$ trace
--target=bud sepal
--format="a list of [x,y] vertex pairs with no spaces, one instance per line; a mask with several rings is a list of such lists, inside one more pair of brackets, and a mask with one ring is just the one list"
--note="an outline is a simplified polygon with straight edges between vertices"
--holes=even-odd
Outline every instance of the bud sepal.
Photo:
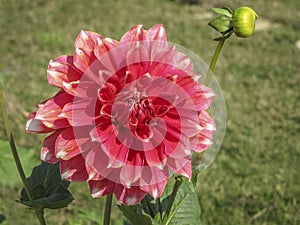
[[254,10],[248,7],[242,7],[238,8],[234,11],[227,7],[223,7],[221,8],[210,8],[215,13],[219,15],[213,19],[207,24],[209,25],[222,34],[222,36],[214,39],[215,41],[219,41],[224,40],[230,37],[234,32],[236,36],[246,38],[244,37],[249,37],[253,34],[255,26],[255,20],[259,17]]

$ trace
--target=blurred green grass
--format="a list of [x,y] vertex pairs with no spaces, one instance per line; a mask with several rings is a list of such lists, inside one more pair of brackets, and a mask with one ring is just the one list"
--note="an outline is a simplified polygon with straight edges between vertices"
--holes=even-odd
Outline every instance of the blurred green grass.
[[[300,188],[299,163],[300,155],[299,132],[299,89],[300,75],[299,62],[300,50],[296,48],[296,43],[300,38],[299,32],[300,28],[300,0],[251,1],[200,0],[198,5],[185,5],[177,1],[145,0],[83,1],[67,0],[63,1],[29,0],[1,0],[0,5],[1,12],[0,47],[0,74],[5,90],[7,106],[18,145],[36,149],[36,158],[44,136],[31,135],[24,132],[27,114],[35,109],[34,105],[53,95],[58,90],[47,84],[46,71],[49,60],[63,54],[72,54],[74,40],[81,29],[94,31],[118,40],[132,25],[143,24],[146,29],[157,23],[162,23],[168,32],[168,40],[190,49],[201,56],[208,63],[217,44],[211,40],[218,35],[206,25],[212,16],[209,7],[228,5],[233,8],[245,5],[253,7],[260,16],[254,36],[244,40],[233,37],[226,44],[215,72],[223,91],[226,101],[228,116],[226,136],[220,153],[212,166],[206,171],[199,175],[199,184],[197,189],[203,212],[203,221],[207,224],[229,225],[234,224],[274,225],[281,224],[300,224]],[[101,213],[103,199],[92,200],[89,196],[87,185],[80,183],[75,183],[70,186],[75,196],[74,204],[63,210],[46,212],[47,224],[66,225],[86,225],[95,223],[86,219],[76,208],[81,208],[86,211],[96,210]],[[19,182],[14,187],[0,186],[0,215],[4,215],[8,223],[13,225],[38,224],[32,213],[13,201],[18,198],[21,187]],[[120,214],[115,207],[112,224],[120,224]],[[0,117],[0,139],[4,140],[4,130]]]

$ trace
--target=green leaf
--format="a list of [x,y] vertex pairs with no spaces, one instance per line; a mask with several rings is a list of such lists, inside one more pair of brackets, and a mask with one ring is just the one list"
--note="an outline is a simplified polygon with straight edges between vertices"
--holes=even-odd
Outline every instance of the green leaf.
[[198,175],[200,171],[195,169],[193,169],[192,172],[192,176],[191,180],[194,187],[197,185]]
[[[140,205],[145,213],[151,216],[152,218],[157,218],[161,216],[166,210],[169,202],[169,198],[170,196],[165,197],[164,199],[160,198],[159,200],[154,200],[150,195],[146,195],[144,199],[141,201]],[[155,219],[155,221],[157,221],[159,220]],[[160,205],[159,203],[158,201],[160,201]]]
[[[1,179],[0,180],[0,184],[7,186],[13,186],[19,183],[21,183],[21,180],[16,167],[9,145],[10,144],[6,141],[0,141],[0,175]],[[34,165],[38,163],[37,157],[34,150],[18,147],[18,151],[22,164],[23,167],[26,174],[29,174],[32,169],[32,165]]]
[[74,200],[71,193],[67,189],[70,183],[69,181],[61,180],[59,169],[59,164],[51,164],[44,162],[37,166],[33,169],[31,174],[29,178],[27,178],[30,190],[32,194],[33,199],[31,202],[24,188],[22,189],[20,201],[19,199],[18,202],[35,209],[42,209],[46,208],[53,209],[57,209],[65,207]]
[[231,29],[232,25],[231,24],[231,18],[230,18],[223,16],[218,16],[216,17],[212,20],[209,22],[209,25],[219,32],[222,33],[224,33],[230,29]]
[[138,205],[131,206],[119,205],[118,204],[119,209],[123,212],[124,216],[133,224],[131,225],[151,225],[155,224],[155,220],[154,222],[151,217],[143,212],[142,208]]
[[[167,221],[166,225],[201,225],[202,223],[200,219],[201,211],[200,206],[198,201],[198,197],[194,190],[193,186],[186,180],[184,180],[177,193],[171,212]],[[167,192],[171,193],[172,189],[168,184],[167,188],[166,192]]]
[[223,8],[211,8],[211,12],[212,11],[217,14],[231,18],[233,16],[233,12],[230,8],[226,7],[221,7]]

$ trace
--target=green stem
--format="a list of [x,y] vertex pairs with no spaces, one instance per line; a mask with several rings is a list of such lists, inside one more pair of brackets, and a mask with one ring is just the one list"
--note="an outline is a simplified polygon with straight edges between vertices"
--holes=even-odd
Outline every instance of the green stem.
[[[17,169],[23,184],[25,190],[28,197],[31,202],[33,199],[32,195],[30,191],[29,185],[26,178],[25,173],[22,166],[18,153],[14,139],[13,135],[9,126],[7,111],[6,111],[4,98],[2,88],[0,85],[0,103],[1,113],[3,120],[6,133],[7,137],[8,137],[9,143],[13,156]],[[35,211],[40,223],[40,225],[46,225],[46,223],[44,217],[44,213],[42,209],[35,209]]]
[[35,209],[35,211],[40,223],[40,225],[46,225],[46,222],[44,218],[44,210],[42,209]]
[[5,106],[4,97],[3,95],[1,85],[0,88],[0,102],[1,114],[4,122],[4,126],[6,131],[6,134],[8,138],[10,146],[14,159],[16,165],[20,176],[22,181],[28,197],[29,197],[30,201],[32,201],[32,195],[31,195],[28,183],[20,160],[12,133],[10,129],[8,121],[8,117]]
[[106,196],[106,202],[105,206],[104,219],[103,225],[109,225],[110,223],[110,216],[111,212],[112,200],[113,195],[111,194],[110,194]]
[[222,39],[224,40],[220,40],[216,48],[213,56],[210,63],[206,78],[204,82],[205,85],[208,85],[210,80],[211,75],[214,71],[217,61],[223,46],[226,39]]
[[174,185],[173,190],[171,194],[170,200],[167,207],[165,215],[164,214],[162,225],[166,225],[168,221],[168,218],[169,216],[174,202],[178,191],[183,181],[181,177],[175,177],[176,181]]

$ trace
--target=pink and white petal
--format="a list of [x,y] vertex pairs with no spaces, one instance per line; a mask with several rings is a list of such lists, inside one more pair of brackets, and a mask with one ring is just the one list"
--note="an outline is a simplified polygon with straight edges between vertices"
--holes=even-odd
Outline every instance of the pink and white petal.
[[166,153],[168,157],[179,158],[190,156],[192,152],[191,153],[190,141],[187,137],[183,137],[179,142],[174,142],[166,140],[164,140],[164,141],[166,148]]
[[149,73],[154,76],[162,77],[166,77],[170,74],[175,74],[179,73],[179,69],[178,71],[173,71],[176,67],[176,50],[173,46],[173,48],[167,47],[169,48],[165,49],[152,50],[151,55],[151,64],[149,69]]
[[96,96],[98,91],[99,85],[93,81],[81,79],[82,80],[79,80],[67,83],[68,82],[63,82],[62,84],[62,88],[69,94],[74,96],[78,98],[87,98]]
[[100,143],[104,143],[111,137],[113,133],[112,122],[110,117],[105,116],[101,116],[97,118],[95,122],[96,126],[93,128],[92,129],[89,134],[91,138],[92,141],[95,141]]
[[[146,31],[146,34],[147,40],[162,42],[167,44],[167,39],[166,32],[162,25],[163,24],[158,24],[153,26]],[[167,46],[166,44],[165,48]]]
[[163,169],[165,165],[167,160],[167,156],[165,150],[165,146],[163,142],[162,143],[155,147],[151,150],[147,150],[144,152],[147,163],[150,167],[156,167],[161,170]]
[[185,78],[180,78],[177,82],[177,84],[185,90],[192,101],[193,101],[194,105],[193,109],[194,108],[198,111],[206,110],[210,105],[212,101],[215,94],[214,93],[212,89],[196,82],[190,77],[183,77]]
[[200,126],[202,127],[202,131],[197,135],[195,137],[191,138],[191,146],[192,150],[196,152],[200,152],[205,150],[213,144],[213,135],[216,129],[216,127],[215,123],[210,115],[205,111],[201,111],[203,112],[199,113]]
[[188,72],[189,71],[193,71],[193,63],[191,59],[189,57],[182,53],[178,51],[177,54],[177,62],[176,64],[178,69]]
[[56,157],[55,152],[55,144],[57,137],[57,136],[63,131],[59,130],[50,135],[44,139],[43,146],[40,153],[41,160],[42,160],[49,163],[54,164],[58,162],[60,160]]
[[213,134],[216,130],[216,125],[213,119],[207,111],[202,111],[199,115],[200,125],[203,129],[202,133],[208,136]]
[[96,57],[92,51],[88,51],[83,49],[77,48],[76,47],[74,54],[74,64],[78,70],[79,69],[81,72],[86,73],[90,72],[88,70],[90,66],[96,59]]
[[136,186],[132,186],[131,188],[127,188],[119,184],[116,184],[114,191],[115,194],[119,201],[123,204],[128,206],[129,205],[133,205],[137,204],[144,198],[147,193],[140,189],[140,187]]
[[92,180],[88,181],[91,195],[95,198],[100,197],[102,197],[108,194],[109,194],[113,193],[116,185],[116,183],[110,181],[104,178],[97,180]]
[[42,120],[36,119],[36,112],[32,112],[28,117],[26,125],[26,131],[32,133],[48,133],[54,131],[54,129],[47,127],[40,121]]
[[169,157],[167,161],[167,164],[169,168],[173,173],[178,174],[185,177],[190,180],[192,175],[192,173],[191,160],[189,156],[181,158],[173,158]]
[[91,128],[88,126],[84,127],[76,128],[71,127],[66,129],[59,134],[56,140],[55,145],[55,153],[56,157],[64,160],[68,160],[84,152],[89,150],[94,147],[95,143],[94,145],[91,141],[89,136],[89,132]]
[[119,44],[118,42],[114,40],[109,38],[104,38],[106,39],[98,39],[97,44],[94,49],[94,53],[97,58],[100,59],[104,53],[106,53],[112,49],[117,47]]
[[77,37],[75,41],[74,47],[77,48],[83,49],[89,51],[93,51],[99,40],[103,39],[103,38],[100,34],[93,32],[89,31],[85,31],[81,30],[81,31]]
[[136,78],[138,78],[144,75],[149,72],[149,63],[150,57],[149,53],[144,45],[139,42],[136,45],[131,48],[127,54],[126,61],[128,66],[127,67],[128,72],[135,75]]
[[89,175],[92,176],[88,179],[93,179],[96,175],[96,177],[100,175],[102,177],[113,180],[114,181],[119,181],[120,171],[121,170],[116,169],[108,168],[109,160],[108,156],[103,152],[102,146],[98,143],[90,150],[83,154],[86,162],[86,165],[87,169],[93,173]]
[[123,144],[113,135],[101,146],[103,147],[103,151],[105,152],[109,159],[108,166],[110,168],[119,168],[123,166],[127,159],[128,151],[129,151],[128,147]]
[[67,93],[74,96],[76,95],[76,91],[80,81],[78,79],[77,81],[69,82],[70,83],[66,82],[62,82],[62,89]]
[[107,82],[100,88],[99,93],[99,100],[104,103],[112,103],[114,101],[117,90],[116,86],[114,84]]
[[142,174],[139,185],[142,190],[148,193],[155,199],[156,199],[161,196],[168,181],[169,176],[169,172],[167,167],[165,167],[163,171],[157,168],[153,167],[145,167]]
[[57,95],[52,98],[51,98],[45,102],[44,103],[37,111],[35,118],[42,121],[42,123],[46,126],[50,128],[57,129],[66,128],[64,127],[69,127],[70,125],[66,119],[61,117],[60,116],[63,107],[69,102],[73,101],[73,96],[70,95],[64,92],[59,92]]
[[129,188],[130,187],[131,187],[133,183],[140,179],[144,165],[145,156],[144,156],[143,152],[130,149],[128,153],[126,162],[121,169],[120,178],[121,184]]
[[125,45],[131,43],[140,41],[144,41],[146,37],[145,31],[143,30],[142,25],[137,25],[133,27],[125,34],[124,34],[120,40],[120,45]]
[[52,85],[59,87],[63,87],[63,83],[68,83],[80,80],[82,76],[82,73],[74,67],[73,62],[73,56],[70,56],[64,55],[50,61],[47,72],[48,82],[51,86]]
[[92,102],[95,100],[91,99],[82,99],[84,100],[80,100],[72,102],[71,102],[65,105],[60,116],[67,119],[70,124],[75,127],[79,126],[92,125],[94,124],[94,119],[96,102]]
[[70,181],[79,182],[84,182],[88,180],[88,175],[87,171],[85,167],[85,159],[80,155],[68,160],[60,160],[60,171],[62,179],[65,179]]
[[208,137],[202,134],[199,134],[199,135],[191,139],[191,149],[196,152],[198,153],[203,151],[209,148],[213,143],[213,142],[211,137]]

